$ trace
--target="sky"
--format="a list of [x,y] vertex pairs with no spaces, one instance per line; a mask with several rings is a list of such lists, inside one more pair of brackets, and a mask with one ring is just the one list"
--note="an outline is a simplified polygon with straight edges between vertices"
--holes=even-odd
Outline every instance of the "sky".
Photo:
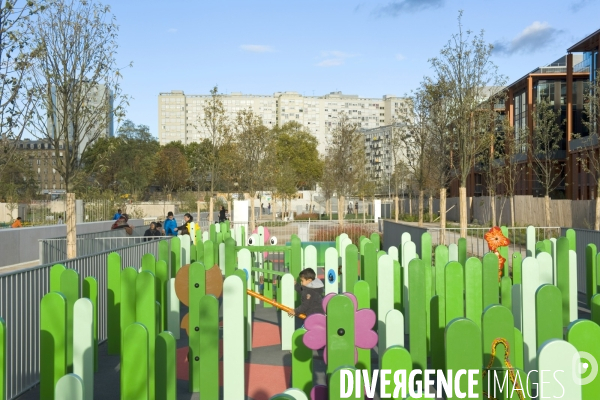
[[293,1],[289,0],[257,1],[139,0],[102,0],[111,7],[119,27],[117,63],[122,67],[122,90],[130,97],[126,118],[137,124],[149,125],[152,135],[158,136],[158,93],[181,89],[187,94],[207,94],[216,84],[222,93],[241,92],[247,94],[271,95],[276,92],[294,91],[307,96],[322,95],[335,91],[375,98],[391,94],[398,96],[409,95],[426,76],[433,76],[429,60],[436,56],[458,30],[458,12],[463,9],[462,27],[475,33],[483,32],[485,41],[495,46],[492,60],[510,83],[539,66],[548,64],[565,55],[567,48],[600,28],[597,17],[600,13],[600,0],[505,0],[500,2],[488,0],[463,1],[443,0],[356,1],[350,0]]

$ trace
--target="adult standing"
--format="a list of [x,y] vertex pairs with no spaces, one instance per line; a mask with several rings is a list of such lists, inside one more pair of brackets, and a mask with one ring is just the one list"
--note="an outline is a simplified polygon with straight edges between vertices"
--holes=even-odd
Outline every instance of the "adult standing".
[[270,216],[271,212],[271,205],[269,201],[268,206],[268,213]]
[[221,206],[221,210],[219,212],[219,221],[220,223],[225,221],[226,219],[226,212],[227,212],[224,207],[225,206]]
[[187,225],[188,223],[192,223],[193,219],[192,215],[190,213],[186,213],[184,216],[184,221],[183,225],[180,226],[175,228],[174,230],[182,235],[189,235],[189,231]]

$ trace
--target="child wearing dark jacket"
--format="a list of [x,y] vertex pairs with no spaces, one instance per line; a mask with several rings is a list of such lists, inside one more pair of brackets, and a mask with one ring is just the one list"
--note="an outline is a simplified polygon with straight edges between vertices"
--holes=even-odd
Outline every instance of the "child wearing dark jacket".
[[299,282],[297,281],[295,285],[295,290],[301,295],[301,305],[294,310],[294,313],[289,313],[290,317],[295,315],[304,314],[307,316],[318,313],[325,314],[322,305],[324,286],[323,282],[317,277],[315,272],[312,268],[308,268],[301,271],[299,275]]

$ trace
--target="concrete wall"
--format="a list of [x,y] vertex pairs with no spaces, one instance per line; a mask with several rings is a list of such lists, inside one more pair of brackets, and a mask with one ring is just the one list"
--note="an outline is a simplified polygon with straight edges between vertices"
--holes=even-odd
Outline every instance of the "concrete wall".
[[[39,259],[39,247],[38,240],[42,239],[66,237],[66,224],[56,225],[21,228],[8,228],[0,230],[0,267],[9,266],[22,263],[34,261]],[[114,221],[104,221],[102,222],[97,222],[77,224],[77,234],[95,233],[109,230]],[[143,220],[139,219],[137,220],[129,220],[129,224],[133,226],[140,226],[144,224]]]

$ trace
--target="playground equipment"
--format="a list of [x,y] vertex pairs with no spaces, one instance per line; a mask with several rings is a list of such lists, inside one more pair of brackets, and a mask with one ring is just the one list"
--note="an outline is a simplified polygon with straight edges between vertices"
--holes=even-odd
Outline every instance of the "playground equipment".
[[[592,320],[578,319],[576,259],[574,231],[569,231],[565,236],[536,242],[532,226],[526,230],[527,250],[525,257],[501,245],[481,259],[467,256],[466,240],[433,249],[428,232],[417,239],[403,233],[398,246],[381,251],[379,236],[362,237],[354,244],[344,233],[336,238],[335,247],[326,248],[322,266],[317,260],[315,246],[303,246],[298,237],[292,237],[289,245],[247,246],[243,229],[228,232],[228,226],[212,225],[208,232],[196,232],[196,245],[184,236],[172,239],[171,250],[159,251],[159,258],[146,254],[140,261],[140,269],[125,266],[116,252],[108,257],[108,288],[96,288],[92,276],[82,281],[76,273],[57,264],[50,273],[50,291],[42,300],[41,385],[43,398],[85,399],[94,383],[90,368],[97,345],[93,335],[97,330],[98,290],[107,290],[108,351],[121,356],[121,399],[176,398],[175,342],[184,323],[178,312],[180,301],[189,306],[187,329],[189,337],[189,390],[209,399],[218,399],[221,379],[224,399],[245,399],[245,357],[252,349],[253,298],[259,298],[281,310],[281,350],[292,350],[291,388],[273,399],[339,399],[342,370],[372,370],[371,349],[378,345],[378,368],[407,372],[428,369],[449,370],[476,369],[476,394],[490,393],[483,376],[496,369],[500,383],[507,373],[509,382],[530,391],[543,380],[535,370],[562,370],[564,388],[545,383],[544,397],[560,396],[565,391],[572,400],[595,399],[600,391],[600,378],[579,386],[573,377],[587,378],[571,360],[600,360],[600,297],[597,284],[599,254],[593,244],[586,248],[588,304],[592,310]],[[326,277],[325,313],[306,317],[303,329],[294,330],[294,320],[285,315],[298,304],[292,283],[300,270],[309,266],[323,271]],[[326,359],[327,386],[314,385],[312,350],[323,348]],[[257,274],[263,274],[266,282],[277,274],[277,302],[272,291],[259,296],[254,290]],[[285,264],[278,272],[263,252],[284,254]],[[222,297],[223,366],[220,370],[219,349],[219,302]],[[466,376],[457,383],[464,393],[468,387]],[[342,289],[338,288],[338,266],[342,265]],[[502,256],[512,268],[499,268]],[[0,342],[0,365],[6,347]],[[420,241],[421,254],[416,254],[416,241]],[[0,320],[0,341],[4,338]]]
[[[294,313],[294,309],[287,307],[268,298],[264,296],[249,289],[246,290],[246,291],[248,295],[249,295],[273,306],[285,312],[290,313]],[[306,319],[306,315],[302,314],[295,315],[302,319]]]

